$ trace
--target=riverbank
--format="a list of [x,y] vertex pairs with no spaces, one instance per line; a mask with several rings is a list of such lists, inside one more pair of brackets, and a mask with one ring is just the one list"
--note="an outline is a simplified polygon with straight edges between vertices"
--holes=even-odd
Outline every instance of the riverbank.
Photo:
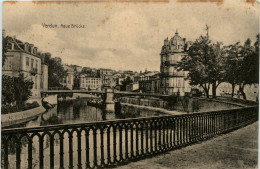
[[[213,111],[217,111],[231,109],[235,109],[249,106],[246,101],[241,101],[233,100],[225,98],[219,98],[215,99],[202,97],[187,98],[183,98],[177,99],[170,105],[164,101],[163,101],[159,99],[143,99],[132,97],[124,97],[119,99],[120,103],[123,103],[129,105],[135,105],[135,107],[144,108],[148,107],[147,108],[151,110],[158,111],[156,110],[161,111],[172,114],[178,114],[175,112],[181,112],[181,114],[184,114],[188,112],[191,113],[197,112],[196,113],[202,112]],[[257,103],[250,103],[251,105]]]
[[164,109],[162,108],[147,106],[137,105],[126,103],[119,103],[123,106],[126,106],[133,107],[141,109],[144,109],[154,111],[165,114],[171,115],[175,115],[188,114],[185,112],[173,111]]
[[41,106],[36,108],[24,111],[18,112],[7,114],[2,114],[1,117],[1,127],[6,127],[11,126],[17,124],[23,123],[29,121],[33,119],[39,115],[45,112],[46,111],[44,107]]

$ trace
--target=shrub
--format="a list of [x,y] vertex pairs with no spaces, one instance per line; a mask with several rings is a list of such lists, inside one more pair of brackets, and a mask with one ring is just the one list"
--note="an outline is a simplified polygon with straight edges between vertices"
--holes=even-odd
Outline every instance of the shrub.
[[1,110],[2,114],[6,114],[11,113],[22,111],[28,110],[41,106],[37,103],[39,102],[34,101],[33,103],[27,103],[19,106],[15,105],[5,105],[1,107]]
[[30,80],[26,80],[23,75],[24,74],[21,74],[17,77],[12,77],[5,75],[2,76],[2,98],[1,103],[2,101],[2,106],[11,105],[16,105],[19,107],[23,107],[24,103],[28,100],[31,95],[31,90],[33,86],[33,82]]

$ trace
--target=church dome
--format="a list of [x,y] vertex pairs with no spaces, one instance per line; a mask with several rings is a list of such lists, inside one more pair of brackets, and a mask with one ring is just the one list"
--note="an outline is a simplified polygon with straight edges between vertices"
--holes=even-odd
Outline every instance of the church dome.
[[183,38],[179,36],[178,31],[177,29],[175,34],[171,39],[170,44],[174,46],[178,47],[178,45],[180,45],[184,46],[184,42],[185,43]]

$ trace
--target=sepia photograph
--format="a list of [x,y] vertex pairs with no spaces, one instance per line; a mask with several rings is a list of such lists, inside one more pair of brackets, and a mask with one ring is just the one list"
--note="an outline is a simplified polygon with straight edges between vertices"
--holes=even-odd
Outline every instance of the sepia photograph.
[[259,103],[259,2],[253,0],[95,0],[36,1],[2,1],[2,17],[1,102],[1,169],[71,169],[104,168],[134,169],[258,169]]

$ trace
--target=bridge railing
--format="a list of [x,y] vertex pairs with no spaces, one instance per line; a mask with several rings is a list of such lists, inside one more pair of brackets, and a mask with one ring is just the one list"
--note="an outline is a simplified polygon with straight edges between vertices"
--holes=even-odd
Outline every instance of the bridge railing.
[[111,167],[148,157],[195,143],[242,127],[258,120],[258,107],[248,107],[248,108],[219,111],[191,114],[162,116],[130,119],[77,124],[61,125],[48,126],[32,128],[10,129],[2,130],[2,167],[6,169],[9,168],[41,168],[39,169],[48,168],[86,168]]

